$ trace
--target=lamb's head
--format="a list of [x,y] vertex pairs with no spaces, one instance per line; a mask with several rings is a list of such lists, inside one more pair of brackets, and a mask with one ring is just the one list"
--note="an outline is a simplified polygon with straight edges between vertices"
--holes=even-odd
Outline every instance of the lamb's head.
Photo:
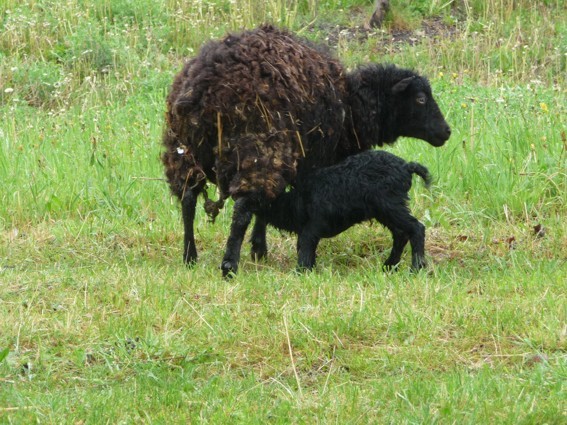
[[395,127],[399,136],[404,136],[416,138],[424,140],[434,146],[442,146],[449,138],[451,134],[451,130],[437,104],[432,94],[430,85],[426,78],[416,75],[403,78],[392,86],[392,92],[393,104],[396,111],[394,115]]

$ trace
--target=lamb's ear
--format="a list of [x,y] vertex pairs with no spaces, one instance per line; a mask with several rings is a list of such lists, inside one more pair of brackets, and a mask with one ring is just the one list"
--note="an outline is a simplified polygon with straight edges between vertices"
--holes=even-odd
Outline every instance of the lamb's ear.
[[395,84],[392,88],[392,92],[395,94],[398,94],[406,90],[409,85],[416,77],[417,76],[412,76],[404,79]]

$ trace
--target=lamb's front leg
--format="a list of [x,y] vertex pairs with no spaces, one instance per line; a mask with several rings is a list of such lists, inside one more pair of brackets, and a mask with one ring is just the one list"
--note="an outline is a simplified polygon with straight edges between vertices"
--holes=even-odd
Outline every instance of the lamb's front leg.
[[221,266],[223,277],[229,277],[237,272],[242,244],[245,234],[252,217],[252,213],[249,204],[249,200],[246,198],[240,198],[235,202],[233,210],[232,221],[230,235],[227,241],[225,253]]
[[255,221],[250,241],[252,246],[251,249],[251,255],[253,260],[256,261],[260,260],[266,257],[268,249],[266,239],[266,231],[267,225],[265,219],[257,215]]
[[298,271],[312,270],[315,265],[316,261],[316,251],[320,238],[315,235],[314,233],[309,231],[309,229],[305,229],[299,233],[298,238],[297,244],[298,258],[298,263],[297,267]]

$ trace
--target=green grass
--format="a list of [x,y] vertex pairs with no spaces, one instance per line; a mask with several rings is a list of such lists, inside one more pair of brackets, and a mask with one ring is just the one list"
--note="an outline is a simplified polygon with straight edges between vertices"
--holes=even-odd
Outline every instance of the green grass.
[[[251,1],[141,2],[99,0],[87,8],[84,1],[7,0],[0,4],[0,369],[0,423],[450,423],[559,424],[567,421],[565,402],[567,375],[567,245],[566,218],[567,12],[561,1],[394,1],[384,29],[356,39],[338,31],[363,25],[372,11],[372,1]],[[408,272],[409,256],[404,256],[399,273],[385,274],[379,269],[390,248],[390,235],[378,224],[360,225],[320,245],[317,271],[301,276],[293,272],[296,260],[294,237],[269,230],[270,259],[257,265],[250,261],[246,244],[238,277],[226,282],[218,269],[230,223],[230,202],[213,225],[207,222],[199,203],[197,226],[199,262],[192,270],[181,265],[182,228],[178,203],[169,194],[159,159],[165,97],[174,74],[206,39],[266,20],[288,25],[311,39],[334,41],[338,56],[350,67],[368,61],[387,61],[414,68],[427,75],[454,133],[446,146],[437,149],[406,138],[387,150],[427,165],[436,179],[429,191],[417,182],[412,189],[412,210],[427,227],[428,270],[415,275]],[[420,36],[421,25],[433,17],[453,29],[450,36]],[[418,31],[415,45],[386,43],[389,33],[410,28]]]

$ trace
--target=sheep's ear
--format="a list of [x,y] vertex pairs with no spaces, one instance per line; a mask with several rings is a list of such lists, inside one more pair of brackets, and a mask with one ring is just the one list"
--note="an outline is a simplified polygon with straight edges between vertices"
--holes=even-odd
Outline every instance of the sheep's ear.
[[410,83],[416,78],[415,76],[411,76],[400,81],[393,86],[392,91],[394,94],[398,94],[406,90]]

